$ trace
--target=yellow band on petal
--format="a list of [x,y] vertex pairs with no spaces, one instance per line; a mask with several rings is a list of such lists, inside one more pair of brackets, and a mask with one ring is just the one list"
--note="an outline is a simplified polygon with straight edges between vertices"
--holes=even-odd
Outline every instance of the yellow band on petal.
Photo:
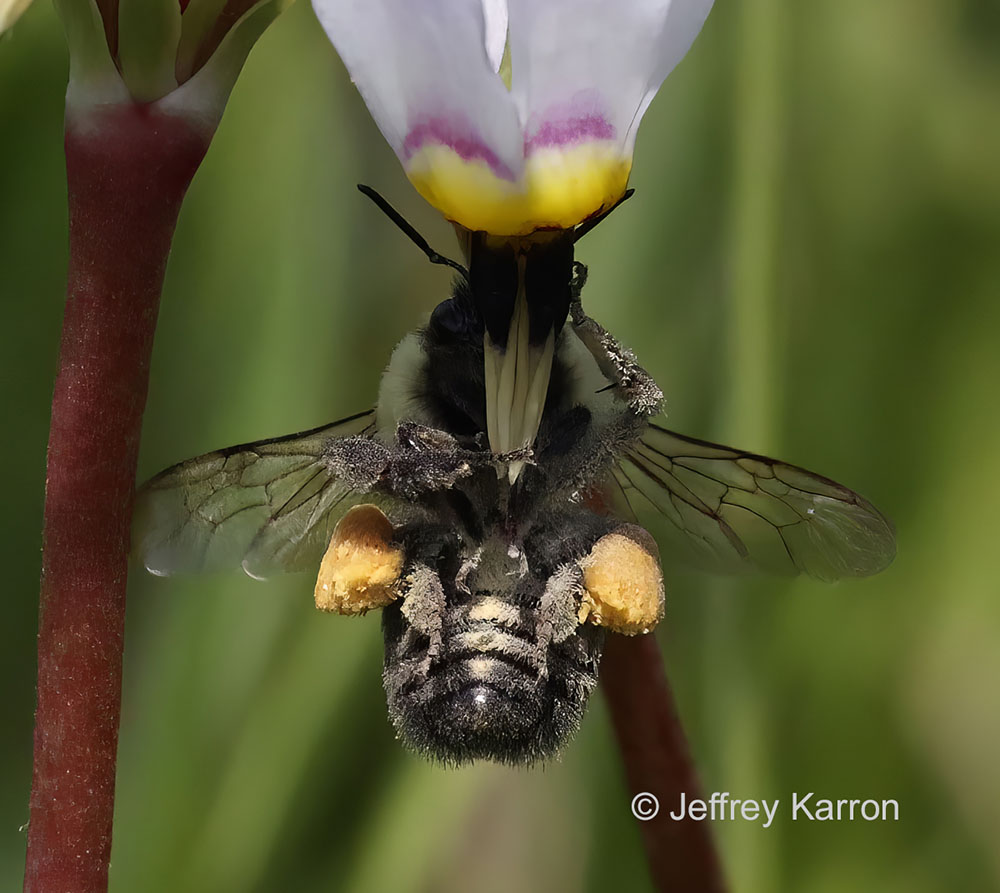
[[479,230],[498,235],[525,235],[539,229],[572,227],[620,199],[627,185],[632,160],[622,157],[620,145],[615,141],[587,141],[568,147],[538,148],[526,159],[523,177],[515,182],[498,176],[484,160],[462,158],[454,149],[439,143],[425,144],[407,160],[407,175],[423,197],[451,220],[471,230]]

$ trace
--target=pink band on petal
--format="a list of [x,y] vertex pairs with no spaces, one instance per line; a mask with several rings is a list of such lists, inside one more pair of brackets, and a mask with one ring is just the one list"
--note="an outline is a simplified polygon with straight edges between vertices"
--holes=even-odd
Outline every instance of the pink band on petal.
[[528,157],[535,149],[546,148],[555,148],[586,141],[615,139],[615,127],[601,115],[591,114],[559,120],[546,120],[530,138],[525,139],[524,154]]
[[605,104],[600,93],[592,89],[578,92],[569,100],[551,105],[543,111],[533,114],[526,129],[524,144],[524,154],[527,158],[537,149],[568,147],[583,142],[614,140],[617,131],[604,112]]
[[403,160],[407,161],[427,144],[443,145],[451,149],[464,161],[473,161],[480,160],[486,163],[497,177],[511,181],[516,179],[515,175],[491,148],[485,144],[471,128],[453,120],[441,117],[435,117],[426,119],[412,126],[405,139],[402,148]]

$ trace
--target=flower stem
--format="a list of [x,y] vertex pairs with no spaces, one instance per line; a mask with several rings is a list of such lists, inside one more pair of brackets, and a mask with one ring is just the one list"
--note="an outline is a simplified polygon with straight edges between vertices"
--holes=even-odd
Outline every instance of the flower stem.
[[632,793],[649,792],[660,802],[659,812],[652,818],[640,823],[652,878],[657,889],[664,891],[696,891],[710,893],[727,889],[707,821],[675,820],[668,815],[679,805],[681,792],[689,799],[701,798],[700,787],[655,637],[643,635],[632,638],[609,634],[601,666],[601,678],[625,766],[627,780]]
[[106,890],[114,801],[115,765],[120,706],[126,576],[136,463],[158,305],[172,236],[183,196],[208,146],[211,134],[148,106],[106,106],[81,114],[68,110],[65,142],[69,205],[69,263],[67,297],[52,408],[45,497],[34,761],[24,890]]

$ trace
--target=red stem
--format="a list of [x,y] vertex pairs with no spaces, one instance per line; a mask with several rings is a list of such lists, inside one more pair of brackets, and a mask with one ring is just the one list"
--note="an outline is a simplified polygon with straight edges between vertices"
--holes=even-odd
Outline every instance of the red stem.
[[33,778],[24,890],[36,892],[105,890],[111,843],[129,535],[137,455],[159,299],[171,240],[183,196],[208,146],[210,135],[148,106],[118,106],[67,118],[66,139],[70,253],[67,295],[58,370],[53,397],[46,483],[38,651],[38,679]]
[[727,889],[707,821],[674,821],[668,815],[678,807],[682,791],[689,799],[701,797],[700,787],[655,637],[647,635],[630,638],[609,634],[601,666],[601,678],[624,762],[628,784],[633,794],[651,793],[659,800],[660,808],[655,817],[640,823],[652,878],[658,890],[715,893]]

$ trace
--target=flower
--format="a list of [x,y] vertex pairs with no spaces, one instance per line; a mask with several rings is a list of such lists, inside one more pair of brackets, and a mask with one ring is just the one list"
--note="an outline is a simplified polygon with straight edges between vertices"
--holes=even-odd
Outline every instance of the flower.
[[86,0],[55,0],[67,37],[71,60],[67,110],[72,115],[109,106],[152,103],[157,110],[195,120],[213,130],[221,117],[230,92],[254,43],[272,21],[292,0]]
[[[506,456],[533,448],[541,422],[561,331],[573,299],[575,226],[613,207],[625,196],[638,124],[661,83],[688,50],[709,13],[711,0],[312,0],[316,12],[383,133],[419,192],[457,226],[468,262],[468,295],[476,306],[475,325],[457,322],[463,336],[483,338],[484,361],[482,406],[472,408],[478,430],[486,432],[492,453]],[[468,313],[448,310],[466,299],[459,294],[435,311],[439,319],[470,319]],[[516,455],[509,463],[509,482],[514,485],[524,464]]]
[[31,3],[31,0],[0,0],[0,35],[12,26]]
[[626,191],[638,124],[661,83],[688,50],[712,7],[710,0],[348,0],[312,0],[318,16],[357,85],[379,127],[419,192],[448,218],[470,230],[502,235],[525,235],[540,229],[567,229],[613,205]]

